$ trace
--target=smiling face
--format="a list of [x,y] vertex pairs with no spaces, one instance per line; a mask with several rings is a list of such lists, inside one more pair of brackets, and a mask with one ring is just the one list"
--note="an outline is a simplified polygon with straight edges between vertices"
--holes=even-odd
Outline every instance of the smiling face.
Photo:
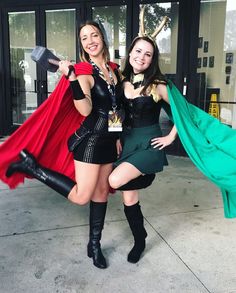
[[146,41],[141,39],[142,40],[138,40],[135,44],[129,55],[129,62],[133,68],[133,71],[135,74],[140,73],[146,70],[150,65],[151,64],[154,51],[152,44]]
[[80,31],[80,41],[84,50],[88,55],[92,57],[96,57],[103,53],[104,46],[103,44],[103,40],[101,34],[97,28],[92,25],[85,25]]

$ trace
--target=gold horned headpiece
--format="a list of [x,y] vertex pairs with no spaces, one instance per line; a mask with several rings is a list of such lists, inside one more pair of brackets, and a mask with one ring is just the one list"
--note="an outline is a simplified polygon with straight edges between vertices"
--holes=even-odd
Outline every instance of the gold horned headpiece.
[[140,37],[144,37],[145,36],[151,39],[155,44],[155,38],[160,32],[168,20],[169,19],[166,15],[163,19],[159,25],[151,35],[147,34],[146,30],[145,32],[144,19],[144,12],[145,8],[143,5],[140,12],[140,23],[139,32],[138,36]]

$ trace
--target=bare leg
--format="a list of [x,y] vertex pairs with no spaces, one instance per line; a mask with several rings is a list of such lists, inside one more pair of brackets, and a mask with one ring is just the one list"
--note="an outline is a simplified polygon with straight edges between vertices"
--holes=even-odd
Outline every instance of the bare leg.
[[122,193],[123,197],[123,203],[127,206],[131,206],[135,204],[139,201],[138,192],[137,190],[131,190],[129,191],[125,191]]
[[76,182],[77,183],[68,195],[68,199],[74,203],[81,205],[88,203],[91,199],[98,202],[103,202],[107,201],[107,197],[109,192],[108,177],[112,169],[112,164],[107,164],[103,165],[86,163],[77,161],[75,161]]
[[110,186],[109,185],[108,178],[112,171],[113,166],[111,165],[113,164],[103,164],[105,165],[101,165],[99,174],[97,182],[96,189],[95,189],[92,197],[91,198],[92,201],[97,202],[106,202],[108,197],[109,193]]
[[114,171],[110,174],[109,179],[110,186],[115,189],[117,189],[121,186],[127,183],[133,179],[136,178],[142,174],[138,169],[131,164],[127,162],[124,162],[121,164],[113,170]]

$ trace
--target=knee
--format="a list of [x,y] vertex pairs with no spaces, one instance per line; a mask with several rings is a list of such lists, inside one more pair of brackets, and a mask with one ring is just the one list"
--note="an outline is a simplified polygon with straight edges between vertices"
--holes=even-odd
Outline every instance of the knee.
[[89,198],[80,196],[77,196],[76,202],[75,203],[82,206],[88,204],[90,201],[90,196]]
[[127,206],[131,206],[135,205],[138,201],[137,198],[125,198],[127,199],[123,200],[124,205]]
[[70,194],[69,193],[68,199],[73,203],[79,205],[86,205],[89,201],[90,203],[90,200],[92,196],[91,194],[85,191],[82,191],[78,189],[76,190]]
[[116,189],[120,187],[122,185],[118,177],[112,174],[111,174],[108,179],[109,181],[110,186],[114,189]]
[[90,197],[89,199],[87,198],[79,197],[78,196],[70,198],[70,201],[75,204],[83,206],[84,205],[85,205],[90,202]]
[[106,202],[109,194],[109,189],[110,189],[108,184],[104,184],[106,185],[99,186],[96,188],[94,193],[92,199],[93,200],[100,202]]
[[136,190],[131,190],[123,192],[123,201],[124,205],[128,206],[132,206],[136,204],[138,201],[139,203],[139,198],[138,191]]

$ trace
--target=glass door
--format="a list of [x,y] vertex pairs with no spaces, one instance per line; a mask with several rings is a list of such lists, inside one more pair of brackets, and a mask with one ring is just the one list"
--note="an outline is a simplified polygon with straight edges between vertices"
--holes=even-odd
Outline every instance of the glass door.
[[49,93],[53,91],[60,77],[59,72],[53,73],[43,71],[31,58],[31,54],[36,45],[44,46],[51,50],[57,56],[62,59],[76,60],[76,8],[65,8],[56,9],[53,7],[44,7],[40,6],[35,9],[22,11],[12,11],[8,12],[9,40],[9,60],[10,66],[9,74],[10,76],[9,81],[11,108],[11,123],[15,126],[22,124],[48,96]]
[[210,114],[231,127],[236,128],[236,38],[235,31],[236,3],[234,0],[219,1],[213,0],[201,0],[200,13],[200,19],[198,43],[198,60],[197,64],[198,84],[198,102],[200,107]]
[[35,28],[35,24],[36,18],[35,11],[25,11],[21,12],[9,12],[8,15],[9,31],[10,53],[10,84],[11,92],[10,90],[12,109],[12,121],[15,125],[23,123],[37,107],[37,94],[35,90],[36,70],[36,64],[32,61],[30,56],[33,48],[34,48],[36,43]]

